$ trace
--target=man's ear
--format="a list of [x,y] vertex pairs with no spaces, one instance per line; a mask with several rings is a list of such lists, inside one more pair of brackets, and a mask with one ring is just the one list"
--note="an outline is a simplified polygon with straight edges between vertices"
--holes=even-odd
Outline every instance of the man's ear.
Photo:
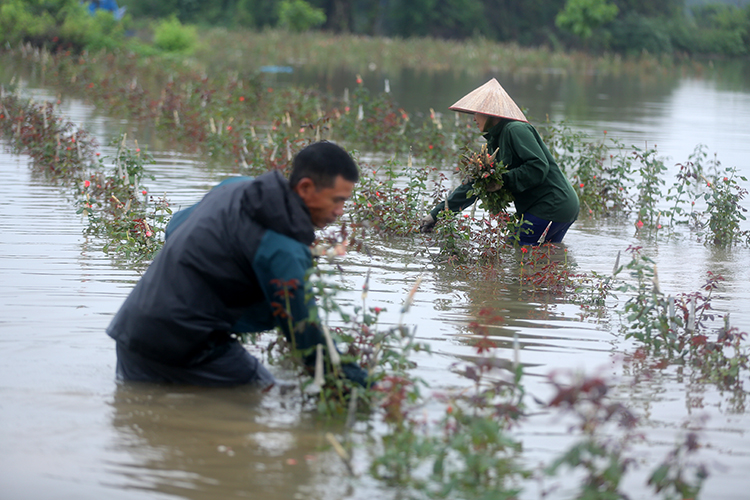
[[311,194],[317,190],[314,181],[308,177],[303,177],[305,178],[300,179],[296,185],[293,190],[305,201]]

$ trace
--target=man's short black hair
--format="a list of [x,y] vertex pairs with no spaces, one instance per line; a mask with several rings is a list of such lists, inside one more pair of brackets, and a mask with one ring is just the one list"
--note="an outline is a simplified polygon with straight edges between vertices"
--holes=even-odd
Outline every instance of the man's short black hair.
[[301,179],[310,177],[317,189],[334,187],[336,177],[341,176],[346,180],[354,183],[359,180],[359,170],[356,164],[349,154],[342,148],[334,143],[327,141],[323,141],[311,144],[300,151],[294,158],[291,172],[289,178],[290,185],[293,189]]

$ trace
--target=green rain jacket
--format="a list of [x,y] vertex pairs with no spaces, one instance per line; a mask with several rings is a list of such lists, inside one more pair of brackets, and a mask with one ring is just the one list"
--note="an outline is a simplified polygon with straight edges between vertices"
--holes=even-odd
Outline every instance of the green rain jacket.
[[[528,213],[542,219],[562,223],[573,222],[577,217],[579,210],[579,200],[572,186],[564,175],[534,127],[526,122],[503,119],[484,135],[490,152],[498,150],[496,160],[507,166],[508,172],[503,175],[504,186],[514,195],[517,215]],[[469,181],[455,189],[448,197],[449,208],[453,211],[460,211],[474,203],[477,197],[466,195],[472,189],[473,183]],[[445,202],[440,202],[430,213],[435,218],[445,207]]]

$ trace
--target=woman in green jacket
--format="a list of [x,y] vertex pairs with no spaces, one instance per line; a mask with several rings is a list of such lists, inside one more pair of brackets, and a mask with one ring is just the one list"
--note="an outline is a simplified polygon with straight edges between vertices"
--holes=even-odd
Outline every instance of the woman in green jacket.
[[[471,113],[480,130],[485,133],[489,154],[497,150],[496,161],[506,166],[509,171],[503,175],[503,186],[513,194],[517,217],[523,222],[518,238],[521,244],[539,244],[545,242],[561,242],[568,229],[576,219],[579,211],[579,200],[572,186],[562,172],[536,130],[497,81],[495,78],[468,94],[448,109],[456,111]],[[466,196],[472,188],[472,181],[461,185],[448,196],[448,208],[455,212],[463,210],[475,202],[476,196]],[[440,202],[421,222],[421,231],[430,232],[437,221],[437,215],[445,208],[445,202]],[[540,241],[544,233],[544,240]]]

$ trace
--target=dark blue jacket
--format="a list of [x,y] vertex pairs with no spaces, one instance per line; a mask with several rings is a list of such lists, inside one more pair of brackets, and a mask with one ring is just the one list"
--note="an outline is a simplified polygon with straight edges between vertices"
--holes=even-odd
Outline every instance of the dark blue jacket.
[[[186,211],[178,212],[169,227],[165,244],[109,325],[107,333],[125,348],[157,361],[178,366],[188,366],[232,332],[264,331],[279,326],[301,351],[310,350],[320,343],[326,345],[317,323],[307,320],[315,298],[305,299],[305,275],[313,265],[309,247],[316,238],[310,214],[302,199],[290,189],[288,182],[279,172],[270,172],[252,180],[247,178],[229,183],[225,182],[210,191],[201,202]],[[351,378],[364,384],[364,372],[357,367],[349,366],[343,370]],[[291,291],[288,313],[284,298],[284,289]],[[310,365],[315,357],[307,355],[306,362]]]

